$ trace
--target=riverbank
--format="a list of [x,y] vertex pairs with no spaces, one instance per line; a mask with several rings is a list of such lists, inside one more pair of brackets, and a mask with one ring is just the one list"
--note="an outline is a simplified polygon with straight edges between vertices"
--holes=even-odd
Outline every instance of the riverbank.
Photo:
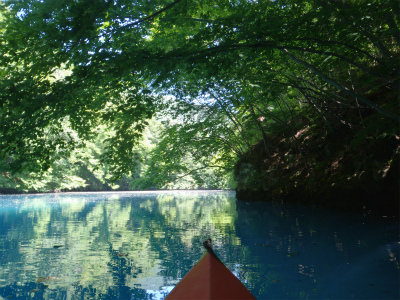
[[376,112],[364,120],[365,127],[356,129],[343,126],[329,132],[322,126],[316,126],[304,120],[301,128],[297,128],[296,133],[284,133],[269,137],[267,148],[263,141],[251,148],[241,160],[236,164],[235,179],[238,183],[236,191],[238,200],[253,201],[268,201],[310,204],[340,210],[374,212],[399,215],[399,169],[400,140],[397,122],[383,117]]

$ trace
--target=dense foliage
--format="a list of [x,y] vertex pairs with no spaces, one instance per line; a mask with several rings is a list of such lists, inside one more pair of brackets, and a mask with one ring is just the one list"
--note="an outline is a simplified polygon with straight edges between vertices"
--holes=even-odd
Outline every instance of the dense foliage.
[[[233,186],[231,175],[236,162],[256,143],[261,142],[266,153],[271,153],[271,140],[283,135],[292,136],[295,149],[304,155],[301,146],[295,142],[296,133],[306,125],[319,127],[328,132],[374,127],[361,138],[373,138],[384,135],[394,136],[398,135],[399,87],[400,17],[397,0],[333,1],[318,0],[304,1],[285,0],[271,1],[205,1],[45,0],[6,0],[1,3],[0,50],[0,140],[1,180],[4,187],[25,177],[25,189],[36,189],[37,179],[56,182],[55,186],[44,185],[45,190],[78,188],[88,183],[89,176],[93,176],[103,185],[124,177],[131,188],[198,187],[213,188]],[[372,114],[378,114],[385,125],[367,124],[365,120]],[[151,118],[155,118],[153,129],[142,135]],[[53,175],[57,180],[43,179]]]

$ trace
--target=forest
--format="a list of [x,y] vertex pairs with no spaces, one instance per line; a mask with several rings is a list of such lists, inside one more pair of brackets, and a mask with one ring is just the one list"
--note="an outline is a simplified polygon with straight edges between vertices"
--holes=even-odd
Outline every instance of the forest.
[[4,0],[0,4],[0,187],[2,193],[107,190],[186,189],[236,189],[238,198],[249,200],[269,199],[277,202],[287,198],[312,204],[351,206],[349,198],[355,198],[358,206],[374,203],[391,209],[398,207],[400,134],[399,129],[400,27],[400,8],[397,0],[261,0],[148,1],[138,0]]

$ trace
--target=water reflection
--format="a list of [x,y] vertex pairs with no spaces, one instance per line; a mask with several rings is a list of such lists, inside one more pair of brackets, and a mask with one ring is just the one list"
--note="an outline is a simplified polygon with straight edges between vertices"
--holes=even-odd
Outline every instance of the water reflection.
[[144,299],[147,292],[162,297],[161,286],[167,293],[176,281],[189,269],[202,252],[201,241],[209,236],[217,237],[217,244],[226,239],[235,241],[235,237],[229,238],[234,230],[233,224],[236,216],[235,204],[230,193],[215,193],[211,197],[201,193],[188,194],[180,193],[150,193],[127,194],[114,194],[18,196],[3,197],[0,212],[1,234],[0,247],[1,251],[0,294],[4,297],[15,296],[27,298],[33,292],[38,298],[51,299],[77,296],[87,298],[104,295],[108,298],[131,298],[131,294],[135,294]]
[[235,201],[234,194],[229,192],[162,192],[158,193],[116,193],[60,194],[20,196],[0,196],[0,299],[16,298],[23,299],[162,299],[194,264],[202,253],[202,241],[213,236],[215,250],[222,260],[258,299],[313,299],[374,298],[385,299],[398,298],[399,262],[398,223],[387,220],[366,218],[360,215],[345,215],[328,212],[320,209],[262,203],[249,204]]

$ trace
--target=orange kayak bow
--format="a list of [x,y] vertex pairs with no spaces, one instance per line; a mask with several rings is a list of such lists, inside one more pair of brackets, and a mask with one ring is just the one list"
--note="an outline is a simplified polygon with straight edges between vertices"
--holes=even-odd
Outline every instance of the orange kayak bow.
[[198,262],[182,279],[167,296],[164,300],[172,300],[185,299],[187,300],[194,299],[256,299],[246,288],[237,277],[233,275],[229,269],[220,261],[212,249],[211,244],[211,238],[203,243],[206,249],[206,251]]

